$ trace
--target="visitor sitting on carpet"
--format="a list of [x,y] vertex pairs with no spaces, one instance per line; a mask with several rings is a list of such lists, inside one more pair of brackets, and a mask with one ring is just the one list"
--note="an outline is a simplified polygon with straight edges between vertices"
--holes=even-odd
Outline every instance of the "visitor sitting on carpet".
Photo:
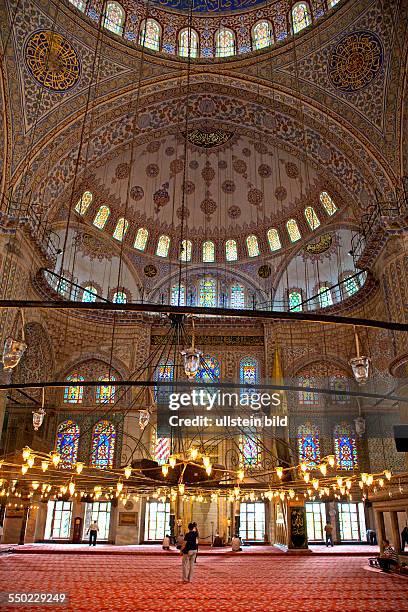
[[165,536],[163,539],[162,546],[163,550],[170,550],[170,537],[169,535],[165,535]]
[[242,551],[241,545],[241,541],[238,535],[235,535],[232,539],[231,543],[232,549],[233,552],[237,552]]
[[216,533],[212,546],[215,547],[223,547],[223,543],[222,539],[218,533]]
[[399,566],[399,559],[397,554],[394,548],[392,547],[387,539],[384,539],[384,549],[383,554],[378,557],[378,562],[380,567],[382,571],[386,572],[390,571],[391,567],[395,568]]

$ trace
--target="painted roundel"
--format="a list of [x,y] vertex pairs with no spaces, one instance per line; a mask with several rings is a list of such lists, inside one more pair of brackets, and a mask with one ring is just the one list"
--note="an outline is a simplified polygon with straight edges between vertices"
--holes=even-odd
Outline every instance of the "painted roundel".
[[40,85],[52,91],[59,92],[64,92],[70,89],[78,82],[80,75],[80,64],[78,56],[76,52],[68,40],[61,35],[48,30],[42,30],[33,33],[28,39],[25,46],[25,59],[27,67],[32,75]]
[[332,51],[329,59],[328,72],[332,84],[338,89],[344,92],[352,92],[357,91],[365,87],[371,83],[380,69],[383,63],[383,50],[381,42],[377,35],[370,31],[357,31],[345,36],[336,46]]

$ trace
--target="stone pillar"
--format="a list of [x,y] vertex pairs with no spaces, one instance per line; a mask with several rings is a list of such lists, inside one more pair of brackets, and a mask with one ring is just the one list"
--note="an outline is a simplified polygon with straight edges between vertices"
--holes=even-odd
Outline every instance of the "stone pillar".
[[6,508],[5,517],[3,527],[3,536],[2,543],[9,544],[18,544],[20,540],[20,536],[24,519],[24,508],[19,498],[11,499],[10,500]]
[[391,526],[393,542],[392,543],[397,553],[401,553],[401,542],[399,530],[398,519],[398,515],[397,511],[392,511],[390,512],[391,522]]
[[384,548],[384,544],[383,542],[385,538],[385,528],[383,512],[379,510],[375,509],[374,512],[376,528],[378,544],[379,543],[381,555],[383,552]]
[[[2,454],[1,452],[5,447],[5,439],[3,439],[3,429],[6,407],[7,398],[8,390],[0,390],[0,454]],[[12,370],[4,370],[1,364],[0,367],[0,384],[11,384]]]
[[39,510],[39,506],[38,502],[34,502],[32,506],[29,509],[28,517],[26,523],[25,536],[24,543],[35,543],[35,538],[36,526]]

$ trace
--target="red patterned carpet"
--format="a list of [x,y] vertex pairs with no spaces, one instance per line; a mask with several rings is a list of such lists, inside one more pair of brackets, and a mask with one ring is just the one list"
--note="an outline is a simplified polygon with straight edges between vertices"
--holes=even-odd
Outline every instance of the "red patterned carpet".
[[269,557],[200,557],[197,564],[195,581],[191,584],[182,584],[180,572],[181,558],[175,555],[142,557],[103,555],[73,555],[40,554],[6,555],[0,556],[0,592],[67,592],[69,597],[69,606],[1,606],[6,610],[45,610],[99,611],[103,610],[120,611],[125,610],[153,612],[253,611],[270,612],[408,612],[408,578],[392,575],[387,575],[368,569],[367,560],[361,557]]

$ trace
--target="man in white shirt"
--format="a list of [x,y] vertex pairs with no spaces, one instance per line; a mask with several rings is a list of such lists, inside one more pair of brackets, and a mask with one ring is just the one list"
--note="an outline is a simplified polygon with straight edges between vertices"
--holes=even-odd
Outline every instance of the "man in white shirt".
[[92,546],[96,546],[97,534],[99,530],[99,529],[98,525],[96,521],[93,521],[90,526],[88,530],[89,536],[89,546],[94,545]]
[[234,552],[237,552],[242,551],[240,538],[238,537],[240,536],[236,535],[232,538],[231,544],[233,553]]

